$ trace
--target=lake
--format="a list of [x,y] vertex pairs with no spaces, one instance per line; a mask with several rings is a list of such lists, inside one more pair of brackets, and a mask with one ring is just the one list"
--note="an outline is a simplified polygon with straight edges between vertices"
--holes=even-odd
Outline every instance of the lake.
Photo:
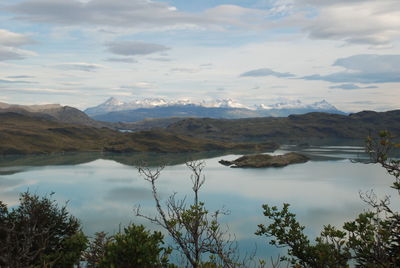
[[258,224],[266,222],[260,205],[267,204],[280,206],[284,203],[290,203],[292,211],[298,215],[298,220],[307,227],[306,232],[312,239],[320,232],[323,225],[329,223],[339,226],[345,221],[353,219],[368,206],[360,200],[359,193],[373,189],[379,196],[392,195],[392,207],[400,208],[398,195],[390,186],[393,180],[379,165],[358,163],[353,163],[350,159],[366,160],[362,147],[344,146],[325,146],[300,149],[290,146],[283,146],[275,155],[298,150],[312,158],[310,162],[279,168],[247,169],[229,168],[218,163],[219,159],[232,160],[240,155],[228,155],[220,156],[216,153],[176,154],[139,154],[121,155],[88,153],[44,156],[4,157],[0,159],[0,199],[10,206],[18,204],[18,193],[28,190],[41,195],[55,192],[54,198],[61,204],[68,201],[68,210],[81,220],[84,232],[89,235],[99,231],[114,233],[121,227],[131,222],[144,224],[150,228],[157,229],[145,220],[134,215],[133,207],[140,205],[143,214],[154,215],[155,211],[149,183],[142,178],[134,165],[142,161],[154,166],[164,163],[170,163],[163,170],[157,185],[161,196],[164,200],[175,191],[179,197],[191,198],[190,172],[183,162],[188,159],[203,159],[206,166],[204,170],[206,180],[199,197],[210,211],[222,208],[228,209],[231,213],[220,220],[229,227],[229,232],[235,234],[242,252],[251,251],[257,246],[257,255],[262,256],[276,255],[279,251],[267,245],[267,239],[254,236]]

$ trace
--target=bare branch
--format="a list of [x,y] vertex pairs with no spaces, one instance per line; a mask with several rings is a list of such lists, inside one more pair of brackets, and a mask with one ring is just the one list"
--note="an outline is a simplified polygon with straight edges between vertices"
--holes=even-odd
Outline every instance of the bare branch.
[[199,191],[205,182],[205,177],[202,173],[205,166],[203,161],[192,161],[185,164],[191,171],[192,190],[194,194],[193,204],[188,203],[186,197],[182,199],[176,199],[176,192],[170,196],[165,203],[165,207],[162,206],[157,190],[156,183],[163,168],[161,167],[154,170],[142,167],[138,168],[139,173],[143,176],[146,181],[150,182],[158,216],[153,217],[145,216],[140,213],[140,207],[136,207],[136,215],[144,218],[166,229],[176,244],[178,249],[186,259],[189,265],[195,268],[200,266],[205,262],[204,258],[209,257],[209,262],[215,263],[224,267],[244,267],[244,262],[240,263],[236,241],[234,236],[230,236],[226,231],[222,229],[218,221],[218,216],[227,214],[228,212],[223,210],[210,213],[204,208],[204,203],[199,200]]

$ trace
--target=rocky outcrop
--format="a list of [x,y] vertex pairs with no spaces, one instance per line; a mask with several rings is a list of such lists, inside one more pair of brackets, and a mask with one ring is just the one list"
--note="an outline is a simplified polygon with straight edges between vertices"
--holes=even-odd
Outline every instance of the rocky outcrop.
[[297,163],[305,163],[310,159],[306,156],[298,153],[291,152],[283,155],[276,155],[274,156],[266,154],[248,155],[243,156],[237,159],[232,161],[220,160],[219,163],[228,166],[235,168],[246,168],[248,167],[253,168],[276,167],[281,167]]

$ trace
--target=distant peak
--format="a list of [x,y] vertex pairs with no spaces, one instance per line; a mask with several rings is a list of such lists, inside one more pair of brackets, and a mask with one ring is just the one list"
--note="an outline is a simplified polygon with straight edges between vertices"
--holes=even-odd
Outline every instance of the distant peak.
[[262,104],[247,106],[233,99],[229,98],[198,100],[194,101],[190,99],[180,99],[168,100],[161,98],[154,97],[131,100],[127,100],[121,101],[114,97],[111,97],[103,103],[97,106],[86,109],[85,112],[90,115],[104,114],[109,112],[142,109],[149,109],[157,107],[177,107],[188,106],[187,108],[194,106],[209,108],[238,109],[245,109],[253,111],[257,110],[266,112],[268,110],[280,111],[291,110],[314,111],[338,111],[335,107],[324,99],[315,103],[307,104],[298,99],[286,99],[274,104],[267,104],[269,105]]
[[337,110],[337,108],[333,105],[328,102],[324,99],[322,101],[316,102],[310,105],[313,108],[318,109],[333,110]]
[[202,101],[200,105],[207,107],[211,107],[228,108],[249,108],[244,105],[229,98],[225,98],[227,99],[216,99],[215,101],[205,102],[207,101]]
[[114,97],[110,97],[110,98],[106,100],[103,104],[106,105],[120,105],[124,103],[120,101]]

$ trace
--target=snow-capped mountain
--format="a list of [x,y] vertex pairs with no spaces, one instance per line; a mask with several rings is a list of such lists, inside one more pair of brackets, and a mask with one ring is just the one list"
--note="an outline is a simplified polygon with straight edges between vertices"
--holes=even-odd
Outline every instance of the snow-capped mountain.
[[302,114],[310,112],[324,112],[345,114],[331,104],[324,100],[310,104],[305,104],[298,100],[282,102],[269,105],[262,104],[250,106],[246,106],[238,102],[231,99],[220,99],[208,101],[203,100],[198,102],[194,102],[188,99],[184,99],[169,101],[159,98],[148,98],[126,102],[118,100],[114,98],[110,98],[105,102],[97,106],[86,109],[85,112],[90,116],[97,120],[104,121],[139,121],[148,118],[183,117],[199,117],[222,118],[246,118],[250,117],[281,116],[285,117],[291,114]]
[[150,108],[166,106],[184,106],[188,105],[205,107],[214,108],[231,108],[250,109],[250,108],[231,99],[219,99],[211,101],[206,101],[194,102],[188,99],[182,99],[171,101],[167,101],[161,98],[147,98],[140,100],[136,100],[125,102],[119,100],[113,97],[111,97],[103,103],[97,106],[86,109],[84,112],[91,116],[108,113],[109,112],[131,110],[142,108]]
[[250,108],[242,104],[231,99],[216,99],[218,100],[210,101],[203,101],[199,103],[199,105],[204,107],[223,108],[233,108],[246,109],[250,109]]
[[269,106],[270,107],[273,109],[283,109],[304,108],[307,106],[304,104],[299,100],[288,100],[288,101],[276,103]]
[[129,102],[124,102],[117,99],[113,97],[111,97],[103,103],[97,106],[88,108],[84,112],[90,116],[108,113],[109,112],[131,110],[142,108],[150,108],[160,106],[168,105],[168,102],[163,99],[159,98],[148,98],[141,100],[136,100]]
[[314,104],[309,105],[310,108],[318,109],[323,110],[337,110],[337,108],[331,104],[326,101],[327,100],[321,100],[323,101],[312,103]]
[[337,108],[325,100],[309,104],[305,104],[299,100],[288,100],[290,101],[275,103],[277,104],[267,105],[262,104],[258,105],[255,105],[256,109],[268,109],[266,110],[273,109],[302,109],[321,110],[332,111],[337,110]]

